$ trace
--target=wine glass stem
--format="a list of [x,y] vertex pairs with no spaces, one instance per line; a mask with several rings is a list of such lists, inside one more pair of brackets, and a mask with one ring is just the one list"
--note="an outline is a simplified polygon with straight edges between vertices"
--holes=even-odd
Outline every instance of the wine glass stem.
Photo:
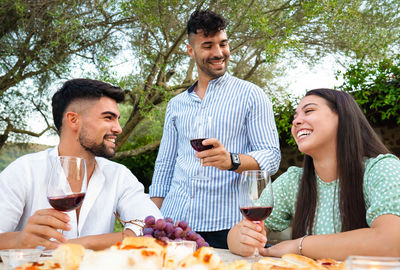
[[[256,248],[252,256],[253,258],[257,258],[260,257],[259,251],[258,248]],[[257,224],[261,224],[263,222],[261,221],[253,221],[253,223]]]
[[203,164],[203,159],[200,159],[200,163],[199,174],[200,177],[204,177],[204,172],[203,169],[204,171]]

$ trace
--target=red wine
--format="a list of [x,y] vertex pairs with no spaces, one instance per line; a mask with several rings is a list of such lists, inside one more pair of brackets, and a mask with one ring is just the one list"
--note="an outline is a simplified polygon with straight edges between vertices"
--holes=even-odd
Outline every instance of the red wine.
[[48,197],[48,200],[51,206],[57,210],[62,211],[70,211],[75,209],[79,207],[82,203],[85,196],[85,193],[75,193],[77,194],[73,194],[61,196],[56,196]]
[[210,145],[206,145],[206,146],[202,144],[202,141],[206,139],[207,138],[201,138],[199,139],[194,139],[190,140],[191,146],[192,146],[194,150],[198,151],[202,151],[210,149],[214,146]]
[[264,207],[259,206],[255,207],[246,207],[240,208],[241,213],[248,219],[252,221],[261,221],[267,218],[271,213],[273,208],[271,207]]

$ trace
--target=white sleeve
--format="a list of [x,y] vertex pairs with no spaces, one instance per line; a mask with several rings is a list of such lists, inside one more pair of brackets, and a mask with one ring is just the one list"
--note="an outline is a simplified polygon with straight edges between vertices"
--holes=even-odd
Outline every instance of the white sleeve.
[[4,170],[0,174],[0,212],[1,216],[0,221],[0,233],[9,232],[15,231],[19,223],[24,211],[25,204],[27,199],[26,195],[30,193],[28,191],[30,184],[28,180],[27,182],[28,176],[27,178],[23,162],[20,158],[12,163]]
[[[120,196],[117,205],[117,211],[121,219],[126,221],[133,220],[139,220],[143,221],[146,217],[152,215],[157,219],[163,217],[158,207],[153,203],[148,195],[144,193],[144,188],[143,184],[139,182],[135,176],[126,168],[123,168],[121,175],[121,180],[122,186],[119,187]],[[142,231],[142,227],[132,224],[128,223],[125,225],[125,229],[128,228],[135,232],[136,235],[141,235]]]

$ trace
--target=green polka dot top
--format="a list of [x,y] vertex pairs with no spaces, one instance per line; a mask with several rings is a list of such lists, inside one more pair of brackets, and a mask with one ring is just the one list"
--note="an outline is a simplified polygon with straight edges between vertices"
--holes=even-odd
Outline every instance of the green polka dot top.
[[[367,210],[366,215],[367,224],[370,226],[374,219],[383,214],[392,214],[400,216],[400,160],[395,156],[391,154],[384,154],[374,158],[366,159],[365,166],[363,190]],[[289,227],[294,216],[295,204],[302,173],[302,168],[296,167],[290,167],[286,172],[279,177],[273,182],[274,202],[274,206],[272,214],[264,221],[267,228],[273,231],[281,231]],[[317,176],[316,178],[318,199],[312,234],[316,235],[321,234],[329,234],[341,231],[341,223],[338,204],[339,192],[339,179],[328,183],[324,182]],[[263,200],[262,195],[260,200]]]

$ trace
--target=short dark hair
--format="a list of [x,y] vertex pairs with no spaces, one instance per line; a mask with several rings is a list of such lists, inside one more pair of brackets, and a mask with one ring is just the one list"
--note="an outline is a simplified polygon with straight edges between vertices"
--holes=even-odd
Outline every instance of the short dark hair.
[[227,22],[222,16],[215,13],[209,10],[197,10],[192,13],[188,22],[187,23],[187,33],[190,37],[190,34],[197,34],[197,30],[202,30],[205,36],[211,35],[211,36],[220,31],[226,29]]
[[86,79],[78,78],[80,79],[73,79],[65,82],[61,88],[53,95],[52,100],[52,110],[54,123],[57,129],[59,134],[61,133],[62,121],[66,108],[70,105],[72,101],[79,100],[94,100],[99,99],[102,97],[108,97],[114,100],[118,103],[123,102],[125,97],[123,90],[119,87],[100,81],[96,80]]

